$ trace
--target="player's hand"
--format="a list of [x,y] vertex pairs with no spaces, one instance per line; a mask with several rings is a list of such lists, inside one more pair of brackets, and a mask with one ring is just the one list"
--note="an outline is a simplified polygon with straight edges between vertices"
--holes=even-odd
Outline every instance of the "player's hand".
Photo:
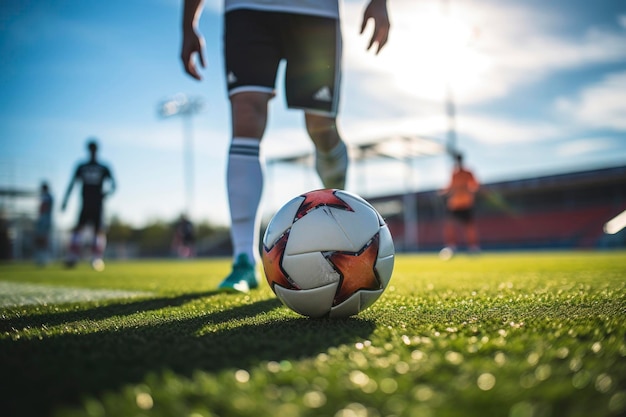
[[204,51],[204,39],[197,33],[195,29],[188,29],[183,32],[183,39],[181,51],[181,59],[186,73],[198,80],[203,79],[196,66],[196,54],[197,56],[197,60],[202,68],[205,68]]
[[360,33],[363,33],[370,19],[374,19],[374,30],[367,49],[368,51],[376,42],[377,44],[376,53],[377,55],[387,42],[390,27],[390,23],[387,11],[386,0],[371,0],[364,12]]

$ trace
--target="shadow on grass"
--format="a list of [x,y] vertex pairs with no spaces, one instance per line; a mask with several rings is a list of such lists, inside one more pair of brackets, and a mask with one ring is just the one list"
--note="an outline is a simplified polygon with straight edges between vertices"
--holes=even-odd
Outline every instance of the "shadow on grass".
[[[256,317],[282,306],[279,301],[274,298],[208,314],[200,314],[147,326],[144,319],[138,320],[137,327],[108,328],[92,333],[69,334],[28,340],[0,340],[0,367],[4,376],[3,388],[0,392],[0,402],[4,416],[47,416],[60,407],[79,405],[84,397],[100,395],[108,391],[118,391],[123,385],[138,383],[144,380],[148,374],[169,371],[188,378],[196,371],[216,372],[226,369],[249,368],[263,361],[295,360],[316,355],[332,347],[368,338],[376,326],[373,322],[356,318],[337,320],[314,320],[303,318],[251,320],[237,326],[237,321]],[[79,311],[8,320],[3,323],[3,327],[23,328],[27,326],[58,325],[87,319],[96,320],[148,311],[156,311],[168,307],[181,305],[196,298],[210,296],[215,292],[182,295],[178,297],[146,300]],[[217,327],[207,327],[208,324],[224,324]]]
[[8,319],[0,319],[0,331],[9,331],[13,329],[21,330],[29,327],[56,326],[66,323],[84,320],[101,320],[117,316],[128,316],[139,312],[156,311],[164,308],[180,306],[194,300],[212,296],[219,294],[218,290],[184,294],[177,296],[156,298],[142,299],[135,301],[128,301],[126,300],[119,304],[113,304],[107,303],[107,306],[86,307],[78,307],[81,309],[56,313],[31,314],[27,316]]

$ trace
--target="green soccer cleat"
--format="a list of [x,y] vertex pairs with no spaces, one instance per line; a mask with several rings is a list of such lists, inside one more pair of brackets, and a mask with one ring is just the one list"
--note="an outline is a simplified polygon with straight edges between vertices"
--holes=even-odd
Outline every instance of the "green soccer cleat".
[[226,291],[249,292],[250,289],[258,288],[259,284],[259,279],[256,267],[249,260],[246,254],[239,254],[233,266],[233,271],[219,284],[218,289]]

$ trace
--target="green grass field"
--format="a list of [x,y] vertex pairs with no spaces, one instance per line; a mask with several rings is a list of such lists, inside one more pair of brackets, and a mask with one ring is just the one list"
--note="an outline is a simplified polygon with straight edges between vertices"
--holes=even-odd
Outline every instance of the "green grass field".
[[0,265],[0,416],[39,416],[297,417],[472,416],[481,417],[626,416],[626,252],[499,253],[468,257],[462,255],[444,263],[434,255],[398,255],[390,286],[376,304],[356,317],[338,320],[304,318],[282,306],[266,284],[248,295],[215,293],[214,288],[230,268],[228,260],[109,262],[105,271],[99,274],[82,265],[72,271],[53,265],[43,269],[24,264]]

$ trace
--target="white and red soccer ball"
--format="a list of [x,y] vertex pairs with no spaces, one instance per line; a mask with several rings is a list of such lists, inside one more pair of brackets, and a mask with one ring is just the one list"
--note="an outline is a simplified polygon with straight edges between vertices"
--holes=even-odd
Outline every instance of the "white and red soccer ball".
[[264,234],[262,256],[265,273],[269,285],[283,304],[300,314],[312,317],[348,317],[356,314],[372,305],[382,294],[388,285],[393,269],[395,252],[392,237],[386,223],[374,207],[361,197],[342,190],[325,189],[308,192],[290,200],[273,216]]

